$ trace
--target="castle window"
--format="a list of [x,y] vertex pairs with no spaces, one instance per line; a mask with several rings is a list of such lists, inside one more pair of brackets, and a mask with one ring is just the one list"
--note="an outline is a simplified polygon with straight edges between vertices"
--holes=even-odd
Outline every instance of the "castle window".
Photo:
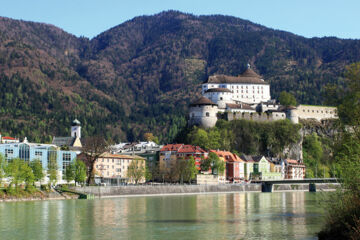
[[328,113],[328,111],[325,112]]
[[304,112],[305,112],[304,108],[303,111]]
[[209,117],[210,116],[209,112],[206,112],[206,117]]
[[221,98],[220,96],[220,100],[223,100],[222,96]]

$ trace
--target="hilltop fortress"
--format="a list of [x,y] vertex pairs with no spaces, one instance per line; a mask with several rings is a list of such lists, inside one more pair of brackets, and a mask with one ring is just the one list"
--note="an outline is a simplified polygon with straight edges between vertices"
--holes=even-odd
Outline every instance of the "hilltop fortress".
[[284,107],[277,103],[275,99],[271,99],[270,90],[270,84],[266,82],[262,77],[253,71],[249,64],[247,68],[243,73],[236,77],[233,76],[219,75],[210,76],[206,82],[202,84],[202,97],[190,104],[189,121],[189,126],[196,125],[208,128],[214,127],[218,119],[219,113],[225,114],[226,120],[244,119],[258,121],[269,121],[282,120],[287,118],[294,123],[298,123],[300,119],[314,119],[318,121],[337,118],[337,109],[334,107],[320,106],[300,105],[296,107]]

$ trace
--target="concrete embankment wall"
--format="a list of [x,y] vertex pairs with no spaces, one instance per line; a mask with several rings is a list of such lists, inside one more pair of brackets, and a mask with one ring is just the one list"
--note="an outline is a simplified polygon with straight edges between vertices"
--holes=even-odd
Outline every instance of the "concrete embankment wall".
[[155,195],[170,194],[180,194],[201,193],[234,192],[261,192],[261,184],[247,184],[245,185],[230,184],[226,185],[157,185],[135,186],[114,186],[102,187],[98,186],[84,187],[76,187],[72,190],[86,194],[92,194],[96,196],[110,196],[133,195],[150,195],[157,194]]
[[[261,192],[262,190],[261,184],[227,184],[225,185],[151,185],[129,186],[106,186],[76,187],[72,189],[76,192],[87,194],[91,194],[100,197],[120,196],[133,195],[156,195],[179,194],[213,193],[230,192]],[[290,191],[309,191],[309,184],[275,184],[273,187],[273,192]],[[316,184],[316,191],[330,191],[335,189],[340,186],[339,184],[323,183],[321,184]]]
[[[309,184],[274,184],[273,188],[273,192],[280,191],[309,191]],[[340,184],[336,183],[316,183],[315,185],[316,187],[316,191],[331,191],[336,190],[339,186],[340,188]]]

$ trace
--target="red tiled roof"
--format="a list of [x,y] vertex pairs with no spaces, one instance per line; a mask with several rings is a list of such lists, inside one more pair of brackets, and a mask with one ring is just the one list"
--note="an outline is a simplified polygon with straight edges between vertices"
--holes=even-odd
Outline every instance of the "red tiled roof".
[[163,146],[160,151],[173,151],[181,153],[207,153],[203,149],[198,146],[187,145],[183,144],[170,144]]
[[225,161],[230,162],[244,162],[244,160],[242,160],[239,156],[228,151],[211,150],[209,151],[212,152],[219,156],[219,157],[223,157]]
[[164,146],[159,150],[162,151],[178,151],[180,147],[184,145],[185,144],[168,144]]
[[2,139],[9,140],[16,140],[18,139],[11,137],[7,136],[3,136],[5,137],[2,137]]

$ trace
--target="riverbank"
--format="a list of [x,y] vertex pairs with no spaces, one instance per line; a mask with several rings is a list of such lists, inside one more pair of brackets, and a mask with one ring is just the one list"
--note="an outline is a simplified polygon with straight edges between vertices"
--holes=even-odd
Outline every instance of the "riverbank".
[[[151,185],[129,186],[101,186],[79,187],[72,188],[72,191],[101,198],[115,197],[138,196],[178,195],[195,194],[218,193],[227,193],[250,192],[261,192],[262,190],[261,184],[230,184],[226,185]],[[301,184],[297,185],[293,184],[282,184],[280,185],[274,185],[274,192],[291,191],[309,191],[309,184]],[[336,184],[316,184],[317,191],[334,191],[340,185]]]
[[78,199],[79,197],[78,195],[69,193],[59,193],[55,191],[49,191],[51,192],[37,190],[39,191],[37,191],[33,193],[24,193],[11,195],[3,194],[0,197],[0,202],[12,202],[31,201],[35,201],[54,200],[59,200],[74,199]]

